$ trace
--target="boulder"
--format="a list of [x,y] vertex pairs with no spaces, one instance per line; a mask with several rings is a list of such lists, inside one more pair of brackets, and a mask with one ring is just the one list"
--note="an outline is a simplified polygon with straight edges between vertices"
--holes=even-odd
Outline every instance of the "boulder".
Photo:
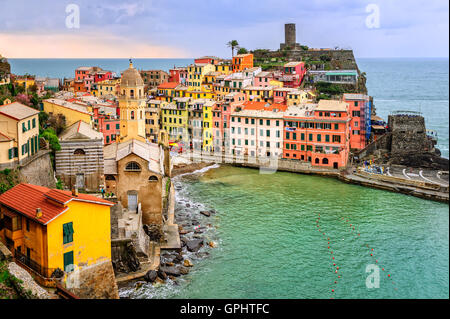
[[208,246],[212,247],[210,248],[215,248],[216,247],[216,243],[214,241],[210,241],[209,243],[208,241]]
[[154,270],[150,270],[145,274],[144,279],[145,281],[150,282],[154,282],[156,280],[157,276],[157,272]]
[[200,214],[205,215],[203,216],[210,217],[211,215],[212,214],[208,211],[200,211]]
[[180,254],[176,254],[173,260],[174,263],[181,263],[183,260],[183,256]]
[[164,280],[166,280],[168,276],[167,275],[165,272],[160,269],[157,271],[157,273],[158,277]]
[[180,274],[185,275],[189,273],[189,269],[185,267],[181,266],[183,267],[178,268],[180,269]]
[[187,249],[192,252],[195,252],[199,250],[203,245],[204,240],[202,239],[193,239],[195,240],[191,240],[186,243]]
[[185,259],[183,263],[184,266],[187,267],[192,267],[194,266],[192,262],[188,259]]
[[160,270],[166,273],[169,277],[172,276],[180,276],[180,272],[179,268],[171,266],[163,266],[165,267],[160,267]]

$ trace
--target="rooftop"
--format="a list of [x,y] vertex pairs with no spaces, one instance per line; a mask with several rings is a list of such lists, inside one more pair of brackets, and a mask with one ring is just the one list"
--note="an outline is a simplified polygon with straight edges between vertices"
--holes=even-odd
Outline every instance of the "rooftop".
[[348,106],[345,102],[337,100],[329,100],[321,99],[319,102],[316,110],[319,111],[327,111],[344,112],[346,111]]
[[39,111],[35,109],[22,104],[18,102],[15,102],[1,106],[0,107],[0,114],[2,114],[15,119],[19,121],[21,120],[37,114],[39,113]]
[[76,122],[63,131],[59,137],[60,140],[63,141],[71,139],[86,139],[99,140],[103,140],[103,134],[91,128],[91,126],[83,121],[79,120],[81,121]]
[[[68,210],[68,207],[64,206],[73,200],[78,201],[110,206],[114,206],[114,203],[108,201],[94,196],[81,193],[74,197],[70,191],[66,191],[54,189],[50,189],[46,187],[29,184],[21,183],[11,189],[0,195],[0,203],[21,214],[41,224],[46,225],[54,219]],[[36,209],[41,208],[42,215],[40,218],[36,218]]]

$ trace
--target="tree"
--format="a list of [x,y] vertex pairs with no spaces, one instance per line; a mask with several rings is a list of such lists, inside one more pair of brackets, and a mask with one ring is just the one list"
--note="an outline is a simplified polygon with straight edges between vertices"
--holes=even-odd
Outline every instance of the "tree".
[[61,148],[58,138],[55,132],[52,128],[48,128],[46,129],[45,129],[41,135],[41,136],[49,142],[50,147],[52,150],[53,151],[59,151]]
[[248,50],[246,48],[240,47],[238,51],[237,50],[237,54],[247,54],[248,52]]
[[232,53],[232,58],[234,55],[234,49],[238,47],[239,45],[237,41],[238,40],[232,40],[228,42],[227,45],[230,49],[231,47]]

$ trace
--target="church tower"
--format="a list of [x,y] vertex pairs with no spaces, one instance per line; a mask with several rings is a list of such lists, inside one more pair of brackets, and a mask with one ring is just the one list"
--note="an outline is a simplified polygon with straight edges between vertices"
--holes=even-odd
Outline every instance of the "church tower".
[[130,64],[128,69],[122,72],[119,97],[120,119],[120,138],[118,142],[124,142],[133,139],[139,140],[145,142],[145,116],[146,100],[144,92],[144,83],[138,71],[133,66],[131,59],[130,60]]

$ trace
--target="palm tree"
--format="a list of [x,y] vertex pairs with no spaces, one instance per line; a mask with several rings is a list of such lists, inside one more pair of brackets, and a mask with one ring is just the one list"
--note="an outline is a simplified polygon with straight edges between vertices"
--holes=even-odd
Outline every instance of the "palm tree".
[[227,45],[229,47],[232,49],[232,58],[234,55],[234,49],[240,45],[238,44],[237,40],[232,40],[228,42]]

